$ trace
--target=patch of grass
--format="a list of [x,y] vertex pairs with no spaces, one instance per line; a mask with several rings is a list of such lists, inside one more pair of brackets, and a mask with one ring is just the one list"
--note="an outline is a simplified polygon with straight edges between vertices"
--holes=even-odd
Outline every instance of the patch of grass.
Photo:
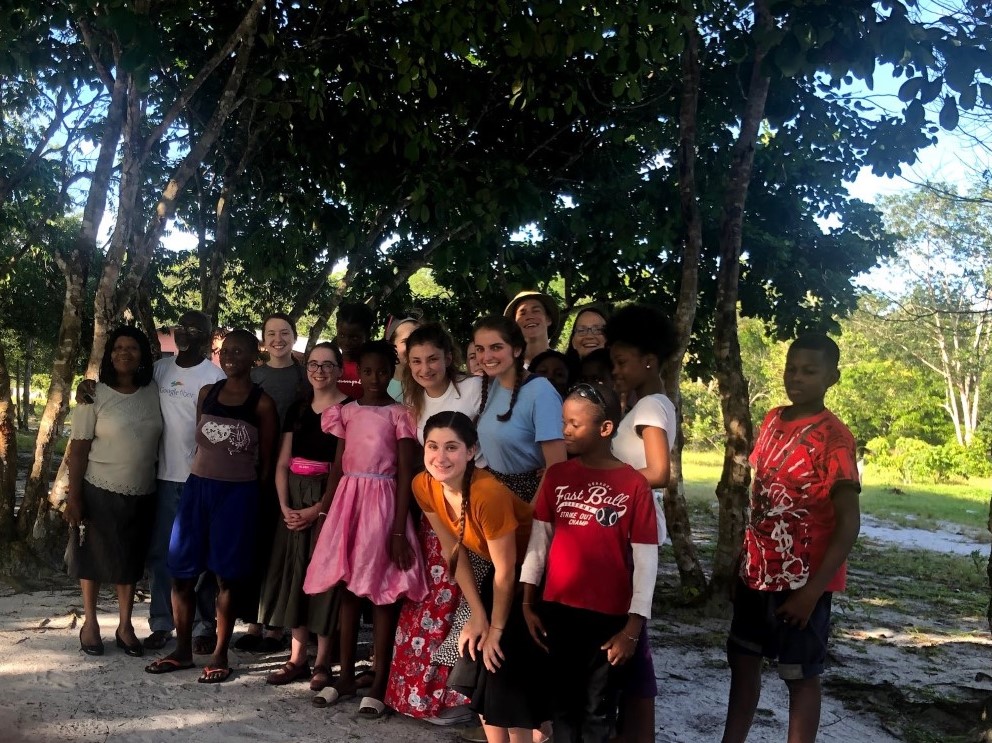
[[[862,513],[900,525],[935,530],[947,523],[984,530],[988,520],[992,479],[974,478],[968,482],[959,484],[907,485],[873,480],[869,472],[860,500]],[[687,501],[692,513],[701,513],[716,507],[715,489],[721,475],[723,460],[723,452],[686,450],[683,454],[683,470]]]
[[964,484],[907,485],[891,483],[874,483],[869,479],[863,490],[861,497],[862,511],[882,519],[903,525],[934,530],[943,522],[974,528],[985,529],[988,519],[990,493],[992,489],[992,480],[976,478]]
[[850,571],[846,594],[851,599],[873,607],[890,606],[920,616],[914,609],[922,605],[928,607],[924,616],[933,617],[943,623],[952,623],[961,618],[983,616],[988,599],[988,588],[984,564],[972,557],[893,547],[878,547],[858,541],[849,560]]

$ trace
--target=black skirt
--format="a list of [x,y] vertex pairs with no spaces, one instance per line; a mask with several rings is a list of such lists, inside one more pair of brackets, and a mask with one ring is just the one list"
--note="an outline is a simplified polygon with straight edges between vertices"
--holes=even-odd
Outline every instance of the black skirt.
[[81,546],[79,528],[71,528],[65,556],[68,575],[73,578],[116,584],[135,584],[142,578],[156,507],[156,494],[136,495],[124,495],[98,487],[84,480],[82,489],[84,540]]
[[[474,662],[467,654],[459,658],[449,677],[449,686],[471,698],[470,708],[481,715],[487,725],[505,728],[535,729],[551,718],[551,708],[547,685],[548,655],[533,642],[522,614],[522,591],[517,590],[500,641],[504,659],[496,672],[487,671],[479,651]],[[493,573],[491,570],[479,585],[480,597],[487,611],[491,615],[493,596]]]

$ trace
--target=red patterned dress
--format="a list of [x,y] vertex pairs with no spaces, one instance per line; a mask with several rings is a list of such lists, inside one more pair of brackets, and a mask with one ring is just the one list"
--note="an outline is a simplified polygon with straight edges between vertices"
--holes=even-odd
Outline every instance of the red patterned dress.
[[440,542],[425,516],[422,516],[418,534],[427,566],[428,597],[420,602],[406,601],[401,610],[395,636],[394,651],[384,703],[399,713],[418,719],[435,717],[444,709],[463,705],[468,702],[467,698],[446,686],[451,667],[436,663],[434,655],[452,629],[452,624],[461,596],[459,588],[449,577]]

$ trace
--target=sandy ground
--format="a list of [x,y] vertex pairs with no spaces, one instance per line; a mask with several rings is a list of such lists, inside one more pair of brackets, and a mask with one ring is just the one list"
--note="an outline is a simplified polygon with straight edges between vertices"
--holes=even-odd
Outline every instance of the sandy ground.
[[940,531],[930,531],[918,528],[895,526],[868,515],[861,515],[861,537],[884,543],[898,544],[908,549],[918,549],[963,555],[968,555],[975,551],[985,554],[989,552],[989,541],[992,536],[988,531],[967,530],[952,524],[945,524]]
[[[231,653],[236,674],[228,683],[210,686],[196,684],[197,670],[154,676],[142,671],[149,658],[131,659],[112,646],[117,610],[110,592],[101,595],[101,627],[108,654],[100,658],[86,657],[78,649],[78,592],[69,587],[46,591],[18,592],[0,587],[0,742],[11,743],[22,741],[194,741],[201,743],[233,743],[237,741],[368,741],[390,743],[457,740],[455,729],[434,727],[395,715],[371,722],[357,717],[357,700],[324,710],[312,707],[305,683],[275,688],[264,683],[264,675],[284,661],[285,653],[268,656]],[[957,690],[965,700],[992,693],[992,645],[982,617],[967,618],[965,626],[945,627],[938,618],[906,617],[875,606],[869,612],[846,596],[835,601],[835,624],[819,740],[828,743],[887,743],[903,740],[898,722],[875,711],[887,705],[898,715],[912,711],[913,700]],[[651,624],[652,642],[660,693],[657,702],[657,741],[690,743],[718,741],[721,734],[730,678],[723,649],[728,622],[681,611],[662,612]],[[748,741],[759,743],[785,740],[788,697],[774,669],[768,669],[756,722]],[[145,634],[148,603],[140,603],[134,608],[139,637]]]
[[[97,659],[79,653],[74,610],[79,598],[72,590],[11,594],[0,598],[0,671],[4,705],[0,712],[0,741],[174,741],[194,739],[203,743],[243,741],[363,740],[399,743],[456,739],[456,732],[395,716],[372,722],[357,718],[355,701],[325,711],[310,706],[310,693],[303,683],[274,689],[264,683],[263,676],[283,661],[283,655],[261,656],[235,653],[233,659],[238,672],[229,683],[212,686],[196,684],[196,670],[153,677],[142,670],[148,659],[131,659],[108,643],[106,656]],[[725,628],[723,620],[704,620],[692,627],[656,620],[653,641],[661,694],[657,701],[658,741],[711,741],[720,738],[729,679],[721,648],[710,641]],[[822,741],[897,741],[873,719],[846,710],[841,703],[828,697],[824,706]],[[752,741],[784,740],[786,702],[782,685],[770,670]],[[101,605],[107,619],[102,623],[104,639],[112,641],[117,609],[109,597]],[[143,626],[148,604],[139,604],[137,626]]]

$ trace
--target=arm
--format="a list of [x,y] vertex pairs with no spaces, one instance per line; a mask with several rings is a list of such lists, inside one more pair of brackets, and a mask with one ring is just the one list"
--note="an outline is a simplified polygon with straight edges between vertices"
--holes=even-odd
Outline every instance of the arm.
[[[477,650],[489,631],[489,619],[476,585],[470,562],[464,554],[459,560],[453,577],[463,594],[470,609],[470,617],[461,631],[458,641],[459,650],[462,655],[467,651],[471,658],[475,660]],[[456,543],[455,535],[448,530],[435,513],[425,511],[431,525],[439,539],[444,556],[450,555]]]
[[484,639],[481,648],[486,668],[492,672],[499,668],[504,657],[499,643],[509,617],[515,589],[516,540],[515,530],[487,543],[494,566],[493,593],[493,606],[491,615],[489,632]]
[[667,435],[662,428],[655,426],[638,427],[637,431],[643,442],[646,461],[646,467],[639,470],[652,488],[667,488],[670,478],[670,448]]
[[258,401],[259,424],[259,481],[266,484],[272,476],[274,455],[276,448],[278,425],[278,418],[276,409],[272,398],[266,394],[262,394]]
[[547,633],[540,618],[534,608],[539,599],[538,590],[544,575],[548,549],[553,533],[552,524],[534,518],[525,559],[522,567],[520,580],[523,585],[523,615],[529,631],[536,644],[547,653],[548,649],[544,643]]
[[633,592],[627,622],[621,630],[603,645],[602,649],[607,651],[608,662],[612,665],[619,665],[628,661],[633,655],[642,629],[646,619],[650,617],[652,600],[657,577],[658,555],[658,544],[632,543],[632,550],[634,566],[633,577]]
[[63,517],[71,527],[76,527],[81,523],[84,517],[82,499],[82,485],[92,444],[92,439],[72,439],[66,455],[68,459],[68,495]]
[[816,604],[832,578],[847,558],[858,536],[860,529],[859,489],[854,482],[844,481],[837,484],[831,493],[835,514],[835,525],[822,561],[817,570],[810,575],[805,585],[793,592],[777,611],[777,615],[787,623],[805,627]]
[[292,518],[292,512],[289,506],[288,495],[288,479],[292,447],[292,433],[285,433],[282,438],[280,450],[275,472],[275,485],[281,511],[287,528],[294,530],[296,519]]
[[334,497],[338,485],[343,474],[343,457],[345,445],[345,439],[339,439],[335,449],[335,458],[330,471],[324,493],[319,505],[317,521],[318,525],[318,534],[320,526],[322,527]]
[[563,438],[553,440],[540,442],[545,469],[554,464],[565,461],[568,458]]
[[396,502],[389,546],[391,560],[401,570],[408,570],[414,564],[414,554],[406,534],[411,488],[417,445],[416,440],[409,438],[400,438],[398,445]]

